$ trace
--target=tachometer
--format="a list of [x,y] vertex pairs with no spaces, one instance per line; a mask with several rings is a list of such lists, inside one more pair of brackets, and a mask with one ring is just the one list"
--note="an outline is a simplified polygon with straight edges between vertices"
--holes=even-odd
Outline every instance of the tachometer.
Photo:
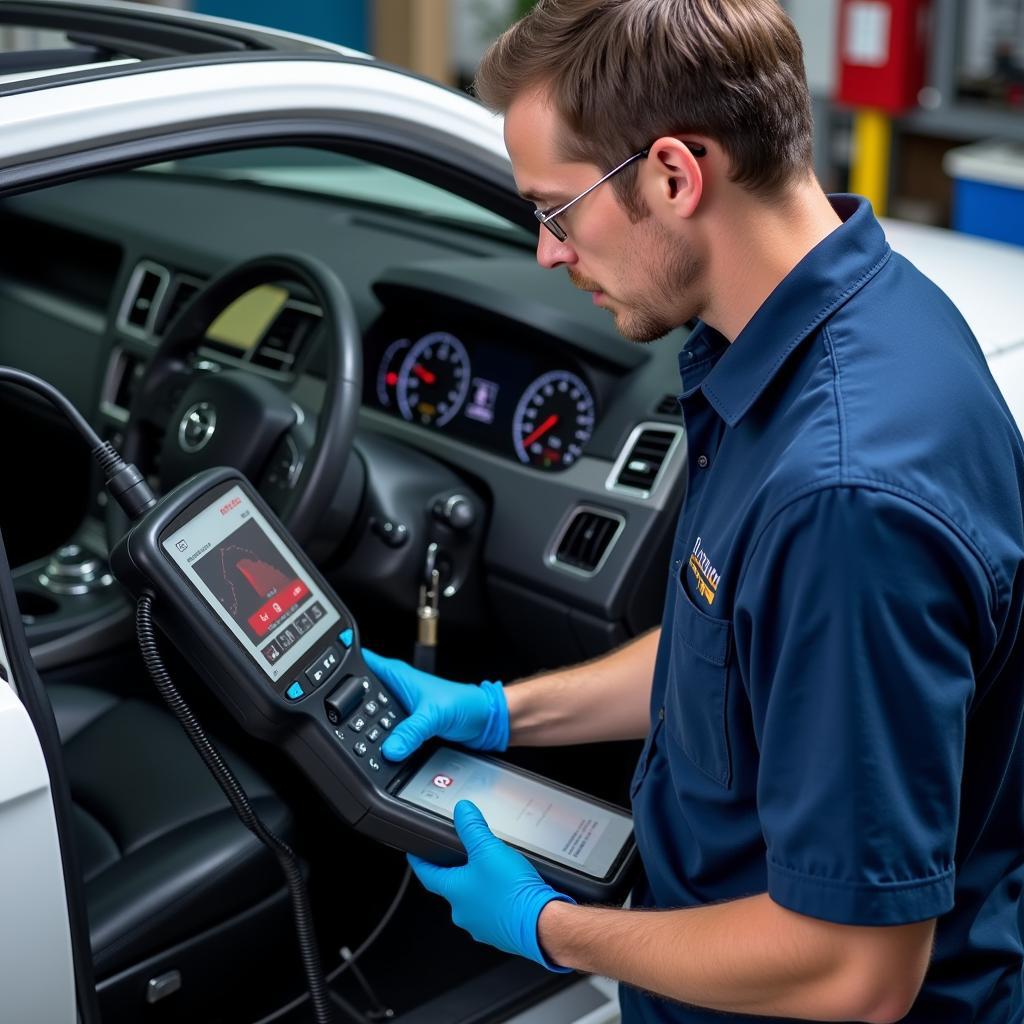
[[399,380],[399,372],[391,367],[411,347],[411,341],[407,338],[401,338],[388,345],[380,361],[377,377],[376,388],[377,398],[382,408],[390,408],[395,402],[396,391]]
[[519,400],[513,422],[513,443],[520,461],[545,469],[568,468],[582,453],[583,447],[591,437],[595,421],[595,404],[592,394],[581,378],[571,372],[558,370],[543,375],[532,382]]
[[396,395],[399,409],[405,419],[427,425],[444,426],[456,415],[466,399],[470,383],[470,362],[464,346],[454,335],[444,332],[433,332],[419,339],[412,347],[403,361],[399,374]]

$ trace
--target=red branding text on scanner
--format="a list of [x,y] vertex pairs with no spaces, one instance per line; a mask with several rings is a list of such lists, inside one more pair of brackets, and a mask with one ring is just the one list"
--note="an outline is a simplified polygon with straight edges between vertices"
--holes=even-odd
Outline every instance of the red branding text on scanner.
[[220,508],[220,514],[225,515],[233,509],[241,504],[241,497],[236,496]]

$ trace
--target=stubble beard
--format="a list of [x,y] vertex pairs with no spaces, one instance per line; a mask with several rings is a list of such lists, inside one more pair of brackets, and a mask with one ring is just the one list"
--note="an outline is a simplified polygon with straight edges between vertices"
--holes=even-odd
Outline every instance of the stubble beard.
[[[694,288],[704,273],[704,262],[693,249],[652,219],[650,223],[651,238],[643,243],[647,252],[666,254],[659,260],[651,259],[648,268],[650,285],[647,297],[634,298],[629,305],[622,304],[619,310],[611,310],[617,331],[627,340],[644,345],[657,340],[698,314],[702,304],[694,295]],[[585,291],[603,291],[599,283],[585,279],[569,267],[568,273],[573,285]],[[623,264],[631,257],[623,253]],[[687,308],[680,312],[683,303]]]

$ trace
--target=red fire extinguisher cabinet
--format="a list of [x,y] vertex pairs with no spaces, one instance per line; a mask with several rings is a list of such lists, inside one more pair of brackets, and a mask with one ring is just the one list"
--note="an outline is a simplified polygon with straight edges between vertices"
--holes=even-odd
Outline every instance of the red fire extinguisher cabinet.
[[839,24],[839,75],[837,102],[854,107],[871,107],[898,114],[917,106],[919,93],[926,81],[928,45],[930,30],[931,0],[841,0]]

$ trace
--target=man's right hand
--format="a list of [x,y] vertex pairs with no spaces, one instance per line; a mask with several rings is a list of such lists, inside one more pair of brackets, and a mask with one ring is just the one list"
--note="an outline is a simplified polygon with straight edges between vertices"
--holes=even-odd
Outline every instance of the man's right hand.
[[432,737],[449,740],[476,750],[506,750],[509,738],[509,714],[501,683],[486,681],[480,684],[467,684],[448,681],[417,669],[399,660],[382,657],[364,648],[362,653],[367,666],[398,698],[411,716],[396,725],[392,733],[381,746],[382,753],[390,760],[402,760]]

